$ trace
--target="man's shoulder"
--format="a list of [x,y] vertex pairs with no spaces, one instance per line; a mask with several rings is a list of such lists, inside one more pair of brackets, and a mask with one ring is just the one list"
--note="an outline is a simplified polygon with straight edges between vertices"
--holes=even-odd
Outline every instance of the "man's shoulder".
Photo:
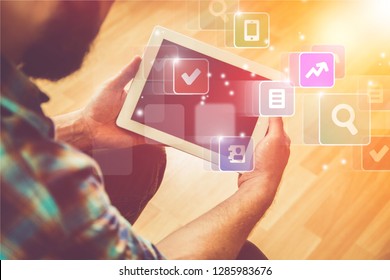
[[[9,125],[8,127],[2,127],[0,148],[1,152],[1,212],[6,214],[1,220],[2,243],[2,253],[6,254],[6,248],[10,250],[7,257],[30,258],[27,254],[37,254],[34,258],[49,257],[46,253],[54,252],[51,247],[58,243],[81,225],[101,214],[104,210],[109,201],[105,196],[100,172],[94,160],[65,143],[57,142],[50,138],[33,136],[25,133],[15,133]],[[32,246],[35,250],[29,250]]]

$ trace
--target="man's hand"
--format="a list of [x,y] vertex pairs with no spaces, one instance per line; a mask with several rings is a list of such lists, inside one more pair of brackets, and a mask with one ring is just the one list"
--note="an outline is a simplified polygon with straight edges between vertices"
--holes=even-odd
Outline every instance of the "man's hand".
[[92,142],[92,149],[118,148],[122,148],[136,145],[144,143],[144,137],[122,129],[116,126],[116,119],[121,109],[126,98],[127,94],[124,88],[128,82],[134,78],[136,74],[141,61],[140,57],[136,56],[120,73],[105,83],[101,90],[94,96],[91,101],[82,111],[82,119],[88,131],[89,137]]
[[283,123],[281,118],[270,118],[269,132],[257,146],[255,152],[255,170],[244,174],[239,177],[239,188],[237,192],[217,206],[190,223],[174,232],[158,243],[157,246],[167,258],[176,259],[235,259],[252,229],[268,209],[273,200],[283,172],[288,160],[290,140],[283,130]]
[[284,131],[282,118],[269,118],[269,128],[266,135],[257,145],[255,151],[255,167],[254,171],[240,175],[238,182],[239,188],[259,188],[259,181],[263,181],[264,179],[268,182],[267,186],[263,186],[258,191],[270,198],[269,199],[269,203],[271,203],[274,197],[290,154],[290,139]]
[[117,75],[105,83],[101,90],[96,93],[86,107],[74,112],[59,116],[54,117],[56,132],[56,139],[67,142],[84,151],[90,151],[94,149],[102,149],[123,148],[145,143],[144,137],[117,127],[116,120],[126,98],[127,94],[124,88],[129,81],[133,79],[138,69],[141,60],[138,56]]

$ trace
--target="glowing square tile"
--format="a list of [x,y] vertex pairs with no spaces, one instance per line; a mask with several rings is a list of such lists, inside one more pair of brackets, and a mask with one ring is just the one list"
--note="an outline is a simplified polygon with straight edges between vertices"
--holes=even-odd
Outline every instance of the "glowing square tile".
[[385,136],[381,137],[371,137],[371,143],[367,146],[362,147],[362,166],[364,170],[386,170],[390,171],[390,136]]
[[270,36],[269,15],[265,13],[236,13],[234,17],[234,46],[238,48],[265,48],[269,46],[270,42]]
[[[333,95],[327,94],[320,97],[319,125],[320,143],[326,145],[361,145],[368,144],[370,140],[370,119],[369,100],[367,95],[359,95],[347,94]],[[364,102],[360,100],[365,100],[367,106],[363,109],[358,105]]]

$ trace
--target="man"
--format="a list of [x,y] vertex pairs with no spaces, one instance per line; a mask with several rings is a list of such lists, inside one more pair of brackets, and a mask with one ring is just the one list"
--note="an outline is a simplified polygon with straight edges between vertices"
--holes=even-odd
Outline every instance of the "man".
[[[107,2],[53,1],[1,1],[1,225],[1,259],[35,259],[42,258],[65,259],[116,259],[120,258],[139,259],[234,259],[247,248],[246,238],[272,202],[289,157],[289,139],[284,133],[282,119],[271,118],[268,134],[256,147],[255,170],[238,177],[238,191],[216,207],[154,245],[138,236],[132,230],[130,222],[134,222],[161,182],[165,165],[165,155],[162,149],[151,145],[143,145],[143,138],[116,127],[115,120],[125,98],[124,85],[134,77],[140,62],[138,56],[115,77],[107,83],[103,89],[85,108],[54,119],[54,123],[44,115],[40,106],[48,98],[24,76],[56,80],[66,76],[79,68],[111,5]],[[129,151],[134,159],[131,175],[103,177],[99,167],[87,154],[91,154],[92,148],[102,151],[98,156],[103,162],[114,153],[119,156]],[[142,159],[147,152],[153,162]]]

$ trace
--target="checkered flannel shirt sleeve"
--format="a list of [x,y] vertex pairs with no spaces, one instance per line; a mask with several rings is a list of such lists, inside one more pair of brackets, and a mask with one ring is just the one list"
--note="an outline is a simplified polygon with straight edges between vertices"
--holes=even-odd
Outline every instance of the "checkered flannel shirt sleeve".
[[1,259],[162,259],[163,257],[152,244],[136,235],[131,226],[110,203],[104,188],[100,169],[92,159],[67,144],[55,142],[49,132],[54,130],[52,122],[44,116],[40,108],[40,102],[26,101],[21,105],[18,101],[17,94],[22,90],[24,96],[36,96],[36,88],[29,85],[27,80],[9,72],[6,77],[2,76],[1,97],[1,142],[0,146],[1,164]]

